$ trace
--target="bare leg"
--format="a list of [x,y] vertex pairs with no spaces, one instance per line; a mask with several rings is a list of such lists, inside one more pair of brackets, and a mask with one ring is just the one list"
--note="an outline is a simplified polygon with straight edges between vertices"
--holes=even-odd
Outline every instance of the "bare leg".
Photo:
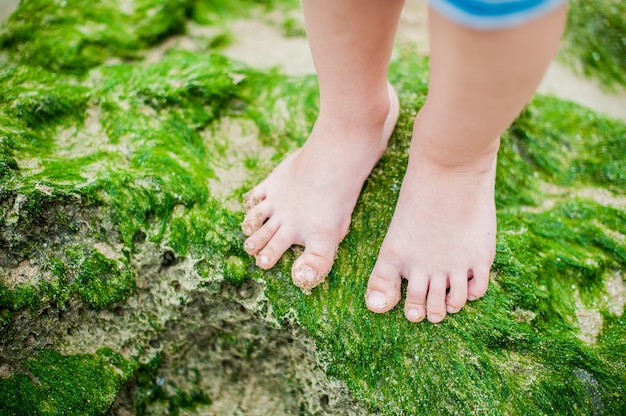
[[398,104],[395,92],[387,83],[387,70],[403,0],[304,0],[303,5],[308,37],[318,76],[320,91],[320,111],[311,135],[303,147],[283,161],[263,182],[250,191],[246,198],[246,216],[242,225],[243,232],[249,237],[244,244],[245,251],[256,257],[257,266],[266,269],[271,268],[291,245],[303,245],[306,251],[294,262],[292,272],[293,282],[307,292],[323,280],[332,266],[338,244],[346,235],[354,207],[364,181],[384,151],[398,115]]
[[537,19],[516,27],[494,31],[478,31],[455,24],[430,8],[431,65],[428,97],[425,105],[416,117],[408,166],[395,213],[368,284],[366,300],[369,309],[375,312],[387,312],[399,301],[401,276],[409,280],[404,313],[410,321],[419,321],[426,317],[432,322],[440,322],[447,313],[456,313],[467,301],[479,298],[486,292],[495,251],[496,216],[494,201],[495,166],[500,134],[507,128],[532,96],[557,48],[564,26],[566,13],[565,5]]

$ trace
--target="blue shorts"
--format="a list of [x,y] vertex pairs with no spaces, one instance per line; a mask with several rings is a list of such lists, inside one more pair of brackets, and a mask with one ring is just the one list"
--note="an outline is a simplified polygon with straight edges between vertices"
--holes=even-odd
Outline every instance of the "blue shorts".
[[500,29],[518,25],[545,14],[567,1],[565,0],[429,0],[432,7],[440,13],[459,24],[480,30]]

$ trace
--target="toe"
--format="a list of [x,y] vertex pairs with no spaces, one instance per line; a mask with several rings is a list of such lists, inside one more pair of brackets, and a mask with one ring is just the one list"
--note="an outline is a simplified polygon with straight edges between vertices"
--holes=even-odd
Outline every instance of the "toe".
[[483,296],[486,292],[488,287],[489,279],[489,273],[490,267],[476,267],[472,269],[471,274],[468,278],[470,278],[468,285],[468,300],[472,301],[477,299]]
[[245,216],[244,220],[242,223],[242,231],[246,236],[250,236],[258,230],[259,230],[264,223],[269,217],[271,213],[270,208],[268,203],[259,203],[248,211]]
[[261,268],[267,270],[274,266],[287,249],[294,243],[293,238],[289,232],[287,232],[285,227],[279,227],[275,234],[271,238],[263,248],[256,256],[256,264]]
[[455,313],[461,310],[467,301],[468,289],[467,272],[461,272],[450,273],[449,285],[450,284],[449,292],[446,299],[446,309],[448,313]]
[[426,275],[414,273],[409,276],[409,282],[407,288],[407,293],[405,303],[405,315],[408,320],[412,322],[419,322],[423,320],[426,315],[426,311],[425,307],[428,288],[428,279]]
[[443,274],[438,275],[434,275],[430,278],[426,303],[427,317],[430,322],[435,323],[439,323],[445,318],[446,312],[446,307],[445,302],[447,282],[447,275]]
[[257,186],[255,188],[243,195],[244,205],[245,210],[248,211],[265,199],[264,194],[261,187]]
[[302,255],[295,260],[292,269],[292,279],[294,284],[300,288],[305,293],[310,293],[311,289],[322,283],[330,271],[334,260],[338,243],[314,240],[306,243],[305,250]]
[[366,293],[366,305],[370,311],[378,313],[383,313],[392,309],[398,302],[400,298],[401,286],[401,272],[399,268],[383,260],[379,258],[370,276]]
[[257,255],[267,244],[270,240],[275,234],[279,227],[279,223],[271,218],[259,229],[247,239],[244,243],[244,250],[250,255]]

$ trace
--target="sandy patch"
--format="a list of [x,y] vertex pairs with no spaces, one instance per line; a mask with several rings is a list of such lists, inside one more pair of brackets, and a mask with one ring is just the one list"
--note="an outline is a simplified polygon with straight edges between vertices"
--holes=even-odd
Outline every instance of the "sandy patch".
[[540,191],[545,195],[539,206],[525,206],[521,208],[522,212],[537,213],[545,212],[553,208],[557,203],[567,199],[577,198],[589,200],[603,206],[607,206],[618,209],[626,209],[626,197],[616,195],[607,189],[595,187],[587,187],[575,188],[565,187],[545,182],[541,182],[539,186]]
[[297,75],[310,74],[315,72],[313,61],[309,50],[308,41],[303,37],[286,37],[279,28],[259,20],[237,20],[228,25],[235,35],[235,40],[229,47],[224,50],[224,54],[232,58],[243,62],[255,68],[266,68],[279,67],[282,72],[291,75]]
[[575,292],[576,304],[576,316],[580,332],[577,336],[582,340],[589,343],[595,343],[599,334],[601,333],[603,327],[604,319],[600,309],[605,309],[611,314],[615,316],[621,317],[624,311],[624,307],[626,303],[626,289],[623,278],[621,273],[616,271],[612,276],[607,276],[604,283],[606,293],[602,298],[602,308],[595,307],[585,307],[576,288]]
[[427,18],[428,10],[427,1],[421,0],[407,0],[402,12],[399,24],[397,36],[397,42],[401,44],[411,43],[417,47],[416,52],[422,55],[429,55]]
[[612,278],[607,278],[605,281],[605,287],[608,295],[606,298],[608,305],[608,309],[611,314],[621,317],[624,311],[624,307],[626,304],[626,287],[624,283],[624,279],[621,273],[616,271]]
[[122,252],[122,244],[119,244],[114,247],[106,243],[101,242],[97,242],[92,245],[98,252],[104,256],[109,259],[122,259],[124,256]]
[[600,311],[593,309],[588,309],[584,307],[581,301],[577,298],[576,316],[580,332],[577,334],[578,338],[588,343],[595,343],[603,325],[603,316]]
[[210,168],[215,172],[215,178],[209,180],[209,185],[212,195],[225,201],[227,208],[234,210],[241,210],[241,201],[238,195],[233,195],[233,192],[242,187],[250,177],[250,170],[246,165],[246,161],[256,160],[262,162],[271,160],[274,153],[273,148],[262,145],[259,139],[259,129],[251,120],[226,117],[222,117],[217,125],[200,133],[208,147],[214,155]]
[[9,17],[17,7],[19,4],[20,0],[0,0],[0,25],[4,23]]
[[604,91],[600,85],[596,80],[584,78],[576,74],[569,68],[557,61],[550,65],[537,92],[553,95],[559,98],[577,103],[587,107],[597,112],[626,121],[626,90],[622,90],[614,94]]
[[[109,143],[109,141],[100,123],[101,109],[95,105],[87,109],[87,116],[83,125],[73,126],[66,128],[61,128],[56,135],[56,142],[58,150],[58,155],[67,158],[77,158],[87,156],[92,154]],[[102,150],[116,151],[114,147]]]
[[193,22],[189,21],[186,26],[186,33],[183,35],[172,36],[156,47],[148,50],[145,54],[145,61],[151,63],[159,62],[167,51],[171,49],[183,50],[195,53],[200,53],[207,52],[208,46],[213,38],[222,34],[222,29],[218,27],[212,27],[199,25]]
[[27,285],[31,285],[35,283],[38,279],[41,270],[39,266],[31,264],[30,260],[24,260],[19,263],[17,267],[9,270],[8,274],[5,279],[1,279],[9,288],[13,288],[18,285],[22,284]]

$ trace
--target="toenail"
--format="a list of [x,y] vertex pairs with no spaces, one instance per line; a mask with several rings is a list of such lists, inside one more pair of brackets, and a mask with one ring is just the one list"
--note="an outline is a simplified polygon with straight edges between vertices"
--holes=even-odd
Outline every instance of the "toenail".
[[387,300],[386,295],[382,293],[377,291],[371,291],[367,293],[367,298],[366,300],[368,305],[372,308],[376,309],[380,309],[384,308],[387,304]]
[[259,266],[264,267],[268,265],[269,264],[269,260],[267,256],[266,255],[262,255],[257,257],[257,262]]
[[428,316],[429,320],[429,321],[433,322],[431,323],[436,323],[440,322],[443,318],[441,315],[437,314],[431,314]]
[[406,315],[407,319],[411,321],[416,322],[422,319],[424,314],[420,311],[416,309],[410,309],[406,311]]
[[244,244],[244,248],[249,251],[255,249],[255,245],[254,243],[250,241],[246,241]]
[[469,295],[468,298],[469,301],[475,301],[477,298],[475,296],[471,295]]
[[453,314],[458,312],[460,310],[455,307],[451,305],[447,305],[447,312]]
[[313,268],[307,265],[304,265],[296,270],[296,276],[299,281],[312,281],[316,279],[318,274],[317,273]]

